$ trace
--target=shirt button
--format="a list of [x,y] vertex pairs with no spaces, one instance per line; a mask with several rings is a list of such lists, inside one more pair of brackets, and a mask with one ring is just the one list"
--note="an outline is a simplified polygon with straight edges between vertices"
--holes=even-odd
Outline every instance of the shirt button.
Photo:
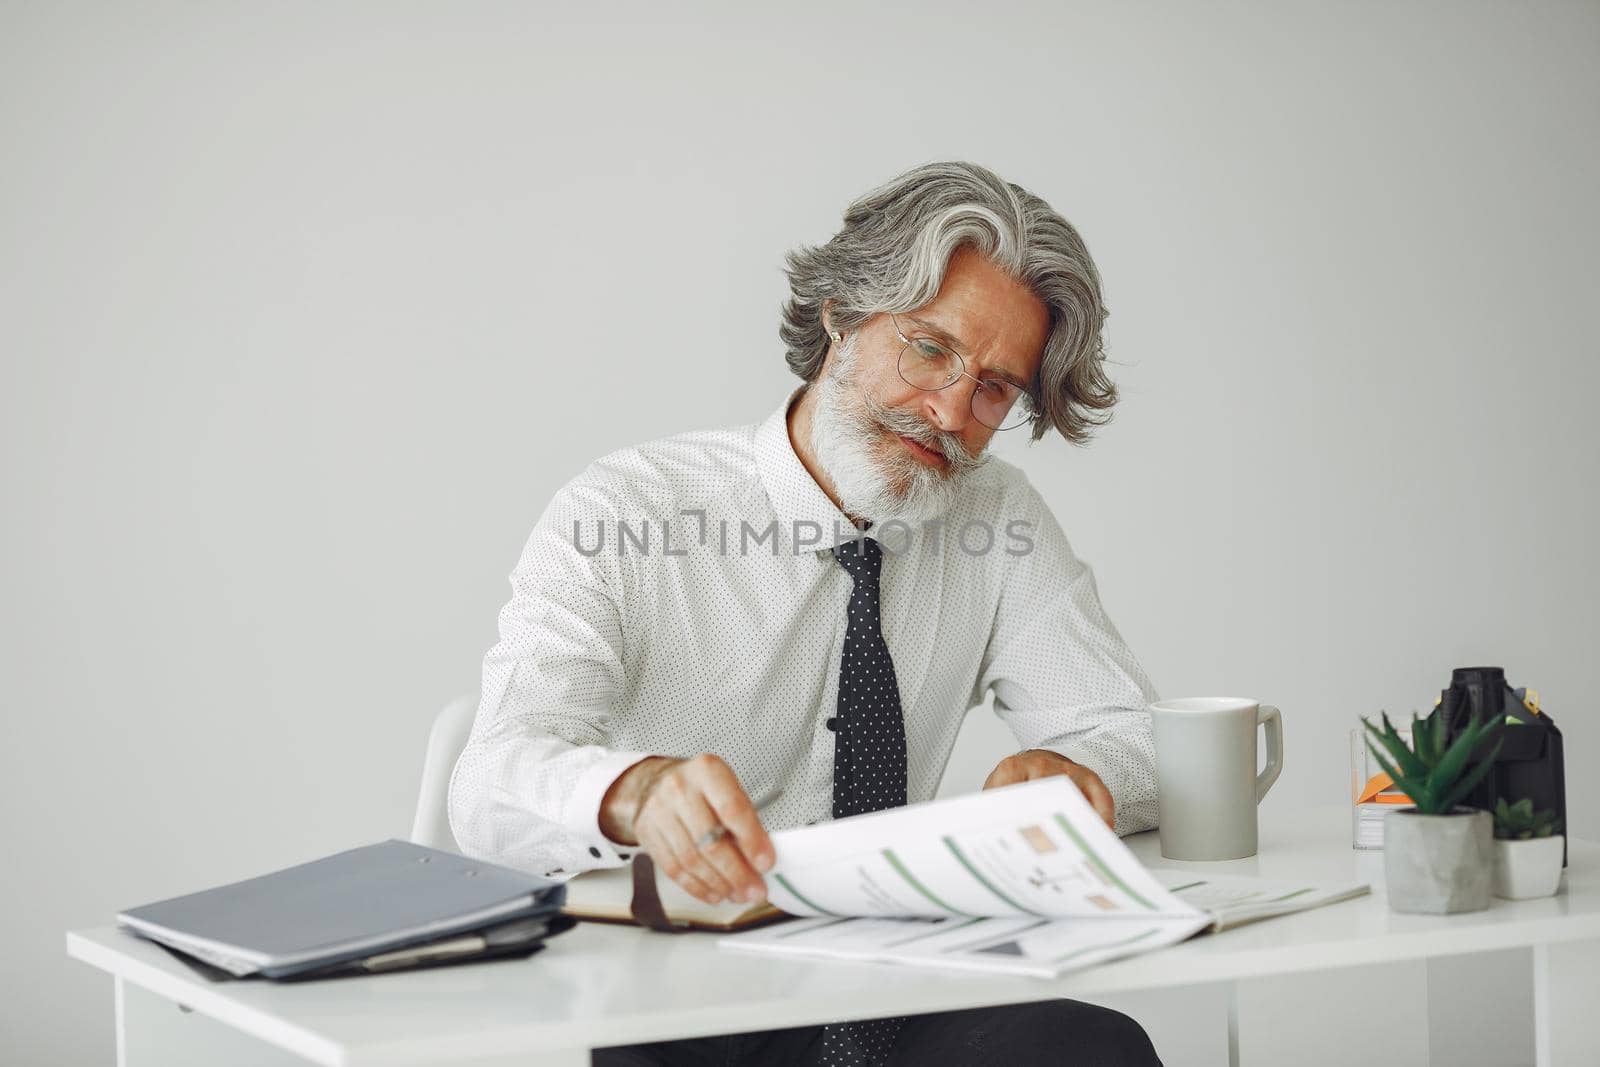
[[825,725],[828,730],[833,731],[837,730],[837,717],[830,717],[825,720]]
[[592,856],[596,858],[601,857],[601,852],[596,846],[590,846],[589,851]]

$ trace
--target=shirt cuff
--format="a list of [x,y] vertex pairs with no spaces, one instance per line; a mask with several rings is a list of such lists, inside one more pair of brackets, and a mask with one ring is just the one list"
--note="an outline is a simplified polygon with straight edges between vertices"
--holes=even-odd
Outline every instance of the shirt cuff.
[[638,846],[619,845],[605,836],[599,825],[600,807],[606,793],[614,782],[631,767],[654,754],[643,752],[611,752],[582,771],[572,789],[566,804],[564,825],[567,830],[579,838],[590,859],[596,861],[595,866],[619,866],[629,861]]

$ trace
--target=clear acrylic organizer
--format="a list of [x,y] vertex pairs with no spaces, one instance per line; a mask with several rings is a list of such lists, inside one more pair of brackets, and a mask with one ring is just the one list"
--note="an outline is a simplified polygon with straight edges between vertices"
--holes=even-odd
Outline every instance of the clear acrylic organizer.
[[[1410,799],[1378,777],[1384,773],[1368,748],[1366,730],[1359,726],[1349,732],[1350,756],[1350,789],[1352,848],[1360,850],[1381,850],[1383,846],[1383,818],[1389,810],[1411,803]],[[1411,729],[1396,729],[1407,745],[1411,744]]]

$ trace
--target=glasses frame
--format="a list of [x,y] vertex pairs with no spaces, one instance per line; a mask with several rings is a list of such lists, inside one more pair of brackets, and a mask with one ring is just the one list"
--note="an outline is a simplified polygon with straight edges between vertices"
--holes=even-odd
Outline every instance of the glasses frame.
[[[944,385],[932,388],[921,386],[907,378],[901,364],[906,352],[914,343],[899,326],[897,315],[892,312],[890,316],[897,336],[902,343],[902,347],[896,356],[897,374],[909,385],[922,391],[935,392],[948,388],[964,377],[970,378],[982,389],[986,383],[967,371],[965,358],[953,347],[932,338],[925,339],[954,356],[957,362],[956,374]],[[1004,432],[1029,425],[1039,418],[1039,405],[1032,390],[1019,388],[1019,399],[1026,398],[1031,412],[1025,419],[1010,426],[992,427],[978,416],[975,405],[978,389],[974,390],[969,400],[969,410],[976,421],[995,432]],[[994,378],[1008,386],[1015,387],[1014,383]]]

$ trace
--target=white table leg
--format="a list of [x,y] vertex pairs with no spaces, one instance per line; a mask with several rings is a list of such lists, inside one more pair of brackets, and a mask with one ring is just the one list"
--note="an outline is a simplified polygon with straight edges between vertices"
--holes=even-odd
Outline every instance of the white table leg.
[[117,1067],[128,1067],[126,1032],[126,995],[124,978],[119,976],[114,978],[115,1051]]
[[1238,983],[1234,981],[1226,982],[1227,1018],[1227,1059],[1228,1067],[1240,1067],[1239,1037],[1239,1010]]
[[1535,1057],[1536,1067],[1554,1067],[1591,1062],[1600,1044],[1600,1021],[1594,1007],[1600,1003],[1600,941],[1592,940],[1536,945],[1533,950]]

